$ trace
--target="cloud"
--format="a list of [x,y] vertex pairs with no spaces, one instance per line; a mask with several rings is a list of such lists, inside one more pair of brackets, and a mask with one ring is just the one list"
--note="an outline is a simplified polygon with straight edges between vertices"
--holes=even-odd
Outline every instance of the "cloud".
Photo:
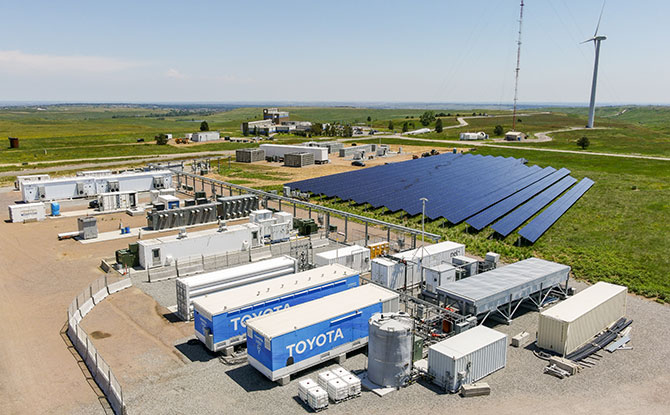
[[178,70],[173,68],[170,68],[165,72],[165,76],[169,78],[178,79],[185,79],[189,77]]
[[63,56],[47,54],[31,54],[16,50],[10,51],[4,51],[0,50],[0,70],[20,73],[27,71],[83,73],[110,73],[117,72],[145,65],[145,63],[141,62],[108,57],[94,56]]

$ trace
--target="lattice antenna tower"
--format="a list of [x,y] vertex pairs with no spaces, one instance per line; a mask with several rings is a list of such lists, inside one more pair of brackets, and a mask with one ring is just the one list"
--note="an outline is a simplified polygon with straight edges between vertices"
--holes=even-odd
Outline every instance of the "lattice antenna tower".
[[516,131],[515,127],[517,119],[516,115],[517,111],[518,91],[518,86],[520,66],[521,40],[522,28],[523,12],[524,2],[525,1],[521,0],[520,5],[520,10],[519,25],[517,45],[517,54],[515,74],[514,102],[513,107],[513,118],[512,131]]

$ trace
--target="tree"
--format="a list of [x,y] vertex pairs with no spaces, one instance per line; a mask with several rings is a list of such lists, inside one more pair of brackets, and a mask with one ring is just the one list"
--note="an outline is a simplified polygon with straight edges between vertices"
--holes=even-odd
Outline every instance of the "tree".
[[249,126],[248,122],[244,122],[242,125],[242,131],[244,136],[248,136],[249,132]]
[[420,120],[420,121],[423,126],[427,126],[434,121],[435,121],[435,117],[433,112],[431,111],[426,111],[421,115]]
[[441,133],[443,130],[443,126],[442,119],[440,118],[438,118],[435,126],[435,130],[437,133]]
[[501,136],[503,133],[503,127],[500,125],[496,125],[494,128],[494,135],[497,136]]
[[577,140],[577,145],[584,149],[588,148],[590,144],[590,141],[587,136],[583,136]]
[[404,133],[408,132],[408,122],[404,122],[402,128],[402,132]]
[[388,128],[388,129],[392,131],[394,130],[394,126],[393,121],[389,121]]
[[155,135],[156,143],[159,145],[166,145],[168,141],[168,138],[166,134],[162,133],[156,136]]
[[370,116],[367,117],[367,122],[371,122],[372,120]]
[[323,132],[322,124],[320,123],[315,123],[317,122],[313,123],[312,122],[311,131],[313,135],[321,135]]
[[200,131],[209,131],[209,126],[207,122],[208,121],[202,121],[200,125]]
[[346,125],[344,128],[343,132],[343,136],[346,137],[352,137],[353,135],[353,127],[352,129],[351,125]]

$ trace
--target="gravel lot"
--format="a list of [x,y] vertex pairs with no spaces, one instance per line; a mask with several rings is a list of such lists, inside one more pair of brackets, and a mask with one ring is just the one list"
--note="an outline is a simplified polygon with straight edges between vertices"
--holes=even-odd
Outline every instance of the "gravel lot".
[[[542,373],[545,362],[535,357],[530,348],[520,349],[509,347],[507,367],[485,378],[492,388],[491,396],[465,399],[455,395],[445,394],[432,385],[421,382],[382,397],[366,391],[358,398],[336,405],[331,404],[328,414],[349,414],[406,413],[418,410],[439,411],[447,407],[481,413],[515,413],[526,410],[539,410],[550,413],[666,413],[670,406],[668,364],[670,360],[670,307],[629,295],[628,317],[635,320],[631,334],[633,350],[624,350],[613,353],[602,352],[603,358],[597,365],[563,381]],[[269,381],[247,364],[227,366],[197,342],[187,342],[188,337],[174,340],[174,348],[181,356],[183,364],[164,367],[159,371],[148,370],[144,376],[124,382],[124,393],[129,413],[180,413],[203,414],[218,413],[267,414],[308,413],[307,409],[297,398],[297,380],[308,377],[316,378],[317,372],[336,365],[323,365],[298,374],[288,386],[281,387]],[[511,326],[497,325],[491,326],[511,336],[525,330],[536,331],[538,312],[526,312],[515,319]],[[343,367],[353,371],[366,369],[366,356],[360,352],[349,356]],[[146,356],[147,362],[134,360],[134,369],[144,366],[151,367],[149,362],[162,356]],[[587,286],[582,283],[574,283],[579,290]],[[99,350],[107,347],[101,339]]]

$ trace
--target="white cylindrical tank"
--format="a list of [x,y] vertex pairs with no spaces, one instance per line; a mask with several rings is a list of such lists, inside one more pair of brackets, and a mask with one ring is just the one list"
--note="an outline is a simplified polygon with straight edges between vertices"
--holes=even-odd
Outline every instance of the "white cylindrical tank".
[[412,366],[413,320],[407,313],[379,313],[372,316],[369,321],[368,366],[368,379],[372,382],[383,387],[399,387],[407,382]]

